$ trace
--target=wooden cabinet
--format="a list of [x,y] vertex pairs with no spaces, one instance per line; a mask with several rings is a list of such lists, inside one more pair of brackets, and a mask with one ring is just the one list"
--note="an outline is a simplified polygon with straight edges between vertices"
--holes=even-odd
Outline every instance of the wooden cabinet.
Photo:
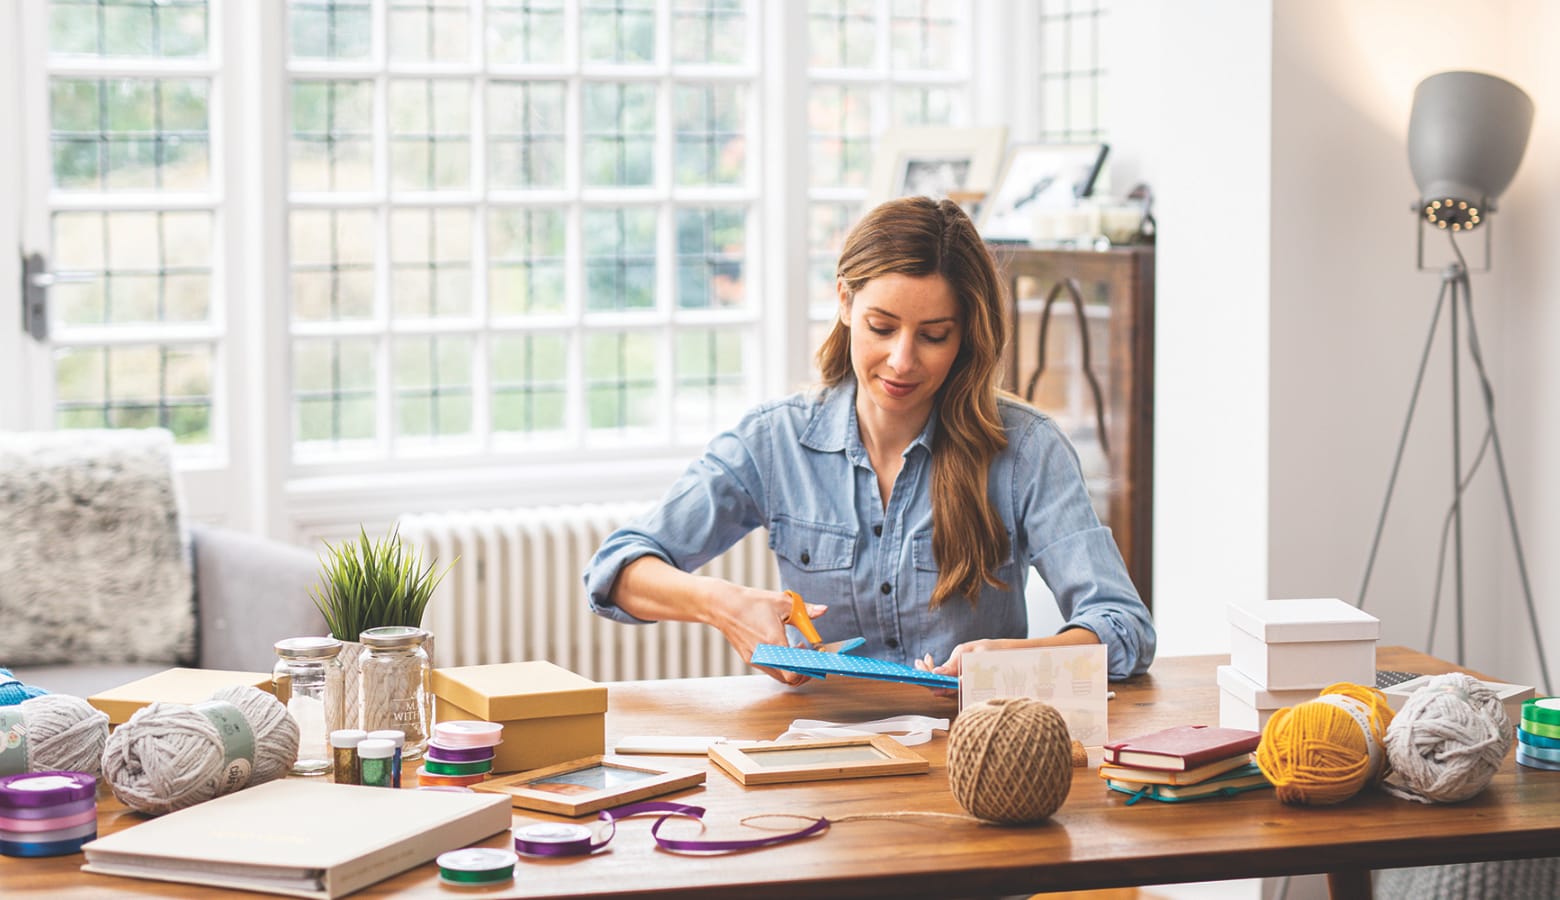
[[1006,350],[1004,387],[1035,404],[1058,422],[1078,451],[1095,509],[1103,523],[1111,528],[1131,576],[1146,604],[1152,599],[1153,347],[1154,248],[1126,247],[1103,251],[1048,249],[995,245],[992,250],[1009,286],[1010,343]]

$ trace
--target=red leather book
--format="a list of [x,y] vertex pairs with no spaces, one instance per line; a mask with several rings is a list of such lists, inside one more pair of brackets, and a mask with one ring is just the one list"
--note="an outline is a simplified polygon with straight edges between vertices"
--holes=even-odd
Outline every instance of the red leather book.
[[1104,744],[1104,761],[1115,765],[1172,771],[1181,771],[1254,750],[1260,741],[1260,732],[1250,730],[1212,727],[1204,725],[1182,725],[1119,741]]

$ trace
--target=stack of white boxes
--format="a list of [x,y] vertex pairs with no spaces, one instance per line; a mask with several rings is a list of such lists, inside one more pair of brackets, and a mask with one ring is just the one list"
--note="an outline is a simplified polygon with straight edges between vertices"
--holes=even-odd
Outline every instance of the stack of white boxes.
[[1231,665],[1218,667],[1221,727],[1260,730],[1275,711],[1314,698],[1322,688],[1342,681],[1372,686],[1375,682],[1375,652],[1380,620],[1340,600],[1331,598],[1272,600],[1229,604],[1228,615],[1231,626]]

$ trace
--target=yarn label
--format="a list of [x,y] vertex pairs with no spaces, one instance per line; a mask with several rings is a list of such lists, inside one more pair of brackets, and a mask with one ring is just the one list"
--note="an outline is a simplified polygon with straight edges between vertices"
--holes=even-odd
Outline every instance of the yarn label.
[[1383,751],[1371,724],[1369,708],[1355,698],[1338,694],[1326,694],[1318,697],[1317,701],[1342,709],[1354,719],[1363,732],[1368,752],[1368,779],[1375,780],[1382,771]]
[[212,700],[196,704],[192,708],[201,713],[214,725],[222,740],[224,753],[224,772],[219,793],[224,794],[238,790],[248,783],[253,766],[255,747],[254,734],[250,725],[236,705],[225,701]]
[[22,712],[18,707],[0,708],[0,776],[20,774],[27,771],[27,731]]

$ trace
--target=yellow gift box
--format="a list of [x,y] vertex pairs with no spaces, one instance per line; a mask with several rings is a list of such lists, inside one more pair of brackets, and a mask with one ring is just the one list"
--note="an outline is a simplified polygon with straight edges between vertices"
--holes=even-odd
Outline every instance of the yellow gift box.
[[163,702],[191,705],[211,699],[212,694],[223,688],[239,685],[253,686],[270,693],[274,693],[271,673],[183,668],[171,668],[86,698],[90,704],[108,715],[110,725],[123,724],[139,709],[154,702]]
[[435,669],[431,681],[436,701],[435,721],[478,720],[502,724],[502,742],[496,749],[493,772],[524,771],[602,753],[605,745],[605,714],[607,707],[607,688],[547,661],[524,662]]

